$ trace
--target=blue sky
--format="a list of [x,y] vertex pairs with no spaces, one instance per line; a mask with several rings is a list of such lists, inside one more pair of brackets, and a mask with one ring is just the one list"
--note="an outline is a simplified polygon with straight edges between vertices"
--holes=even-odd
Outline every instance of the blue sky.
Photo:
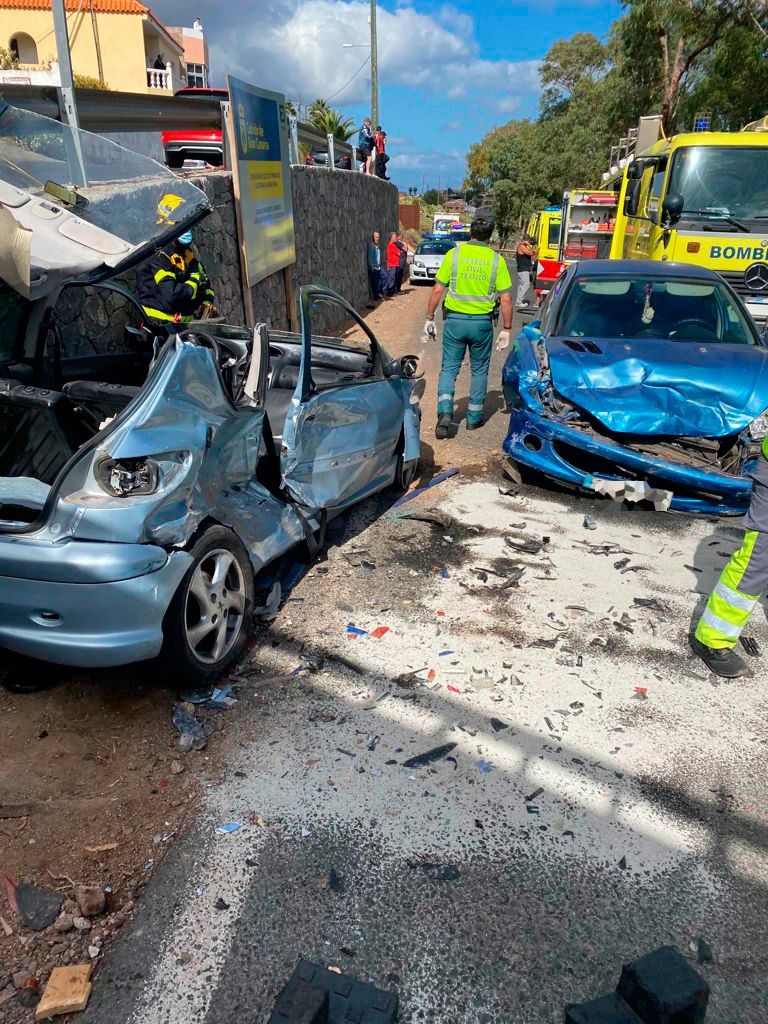
[[[378,7],[380,119],[388,133],[391,177],[402,188],[459,186],[464,175],[466,151],[493,125],[536,113],[539,98],[538,65],[552,42],[586,30],[602,38],[621,9],[619,3],[594,0],[540,0],[534,3],[456,0],[450,4],[429,0],[382,0]],[[368,1],[364,0],[254,0],[199,0],[193,9],[186,0],[154,0],[153,9],[167,25],[189,24],[195,15],[201,16],[209,44],[213,79],[221,83],[227,71],[263,87],[282,92],[306,104],[320,94],[358,121],[369,112],[370,78],[367,65],[355,75],[366,56],[364,45],[346,49],[341,43],[364,44],[368,38]]]

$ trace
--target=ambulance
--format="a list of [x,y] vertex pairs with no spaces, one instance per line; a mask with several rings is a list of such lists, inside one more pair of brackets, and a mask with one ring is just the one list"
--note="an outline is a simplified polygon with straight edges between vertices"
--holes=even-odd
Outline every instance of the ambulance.
[[559,259],[559,246],[562,217],[560,206],[550,206],[533,214],[529,222],[526,233],[532,239],[535,252],[538,258],[534,285],[537,301],[540,302],[544,296],[548,292],[562,269]]
[[[612,236],[610,258],[643,259],[692,263],[717,271],[744,300],[755,320],[768,321],[768,117],[755,122],[736,132],[695,131],[664,138],[659,118],[642,118],[634,145],[624,157],[615,227]],[[613,179],[618,168],[614,165],[603,179]],[[705,119],[696,126],[709,126]]]

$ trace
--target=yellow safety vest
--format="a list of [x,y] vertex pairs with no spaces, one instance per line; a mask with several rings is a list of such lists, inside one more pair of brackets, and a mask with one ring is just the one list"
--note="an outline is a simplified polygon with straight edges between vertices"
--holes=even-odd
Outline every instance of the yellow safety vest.
[[488,245],[473,240],[457,246],[445,255],[435,279],[449,289],[445,302],[446,310],[458,313],[488,315],[493,311],[497,294],[509,290],[512,285],[506,262]]

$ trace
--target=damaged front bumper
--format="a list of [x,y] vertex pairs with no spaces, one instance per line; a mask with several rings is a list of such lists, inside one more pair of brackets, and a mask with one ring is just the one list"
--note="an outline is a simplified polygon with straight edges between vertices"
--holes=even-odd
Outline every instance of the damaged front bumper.
[[151,659],[159,655],[163,642],[162,621],[173,596],[192,559],[183,551],[168,552],[155,545],[66,541],[53,544],[22,538],[0,542],[0,646],[20,654],[60,664],[89,668],[109,667]]
[[[502,448],[514,461],[562,482],[604,495],[614,490],[618,500],[653,500],[657,507],[701,514],[744,514],[748,507],[752,486],[749,477],[732,475],[655,458],[613,441],[570,427],[566,423],[518,408],[511,410],[510,427]],[[614,487],[612,481],[624,486]]]

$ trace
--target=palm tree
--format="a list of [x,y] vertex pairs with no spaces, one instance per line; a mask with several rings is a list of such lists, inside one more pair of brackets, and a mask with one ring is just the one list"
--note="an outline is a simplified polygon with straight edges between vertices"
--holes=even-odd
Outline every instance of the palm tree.
[[323,98],[317,98],[309,108],[309,121],[316,130],[325,135],[330,134],[342,141],[346,141],[355,133],[355,125],[352,119],[344,116],[337,110],[329,106]]

